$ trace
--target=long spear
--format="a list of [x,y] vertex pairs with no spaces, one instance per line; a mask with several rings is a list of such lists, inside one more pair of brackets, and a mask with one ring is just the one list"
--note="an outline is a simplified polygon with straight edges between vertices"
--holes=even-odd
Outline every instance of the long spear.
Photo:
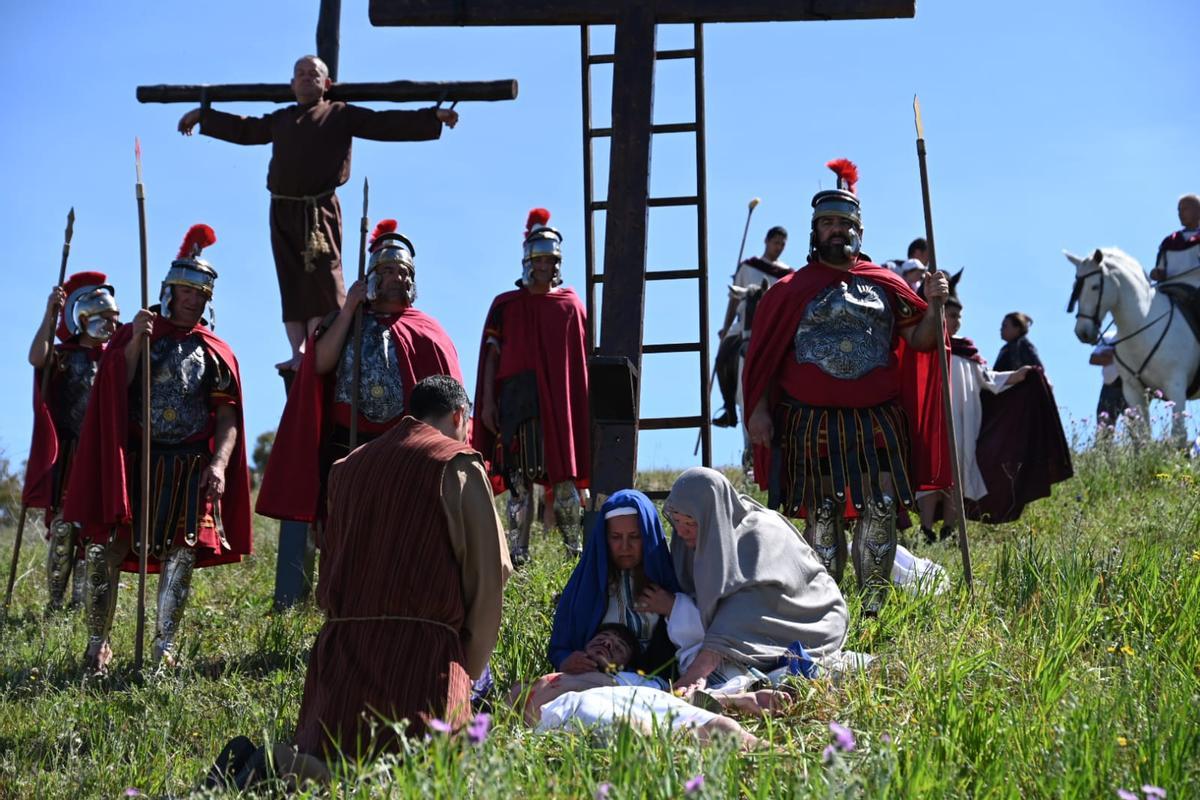
[[[150,337],[145,337],[143,344],[141,361],[142,379],[142,426],[140,471],[141,485],[141,497],[138,522],[139,528],[139,570],[134,667],[137,673],[142,671],[146,612],[145,606],[147,563],[149,545],[151,441],[150,407],[151,389]],[[139,227],[141,286],[141,308],[149,308],[148,245],[140,141],[135,137],[136,195]]]
[[[363,336],[363,305],[361,302],[355,311],[353,338],[354,356],[352,375],[351,406],[350,416],[349,447],[352,451],[357,446],[358,432],[359,385],[361,381],[362,359],[361,353]],[[360,246],[358,264],[358,281],[365,280],[366,264],[367,233],[369,224],[368,215],[369,183],[364,177],[363,192],[362,215],[360,222]]]
[[[11,601],[28,508],[24,503],[22,503],[3,607],[3,612],[5,616]],[[64,285],[72,238],[75,215],[73,205],[68,212],[59,273],[58,286]],[[43,364],[40,391],[44,403],[49,387],[49,381],[52,370],[52,356],[55,326],[53,320],[48,335],[46,360]]]
[[[943,410],[950,447],[950,455],[954,482],[953,491],[958,510],[958,543],[962,559],[965,582],[969,592],[973,591],[972,571],[966,523],[960,463],[958,457],[952,410],[951,392],[948,361],[944,344],[945,335],[944,308],[938,304],[933,310],[936,316],[938,329],[942,338],[936,347],[943,388]],[[930,194],[926,160],[926,153],[919,99],[914,95],[914,112],[917,137],[916,143],[919,164],[926,234],[929,272],[937,272]]]
[[[748,210],[740,245],[738,258],[735,267],[735,274],[740,267],[744,256],[744,250],[752,215],[755,209],[761,202],[760,198],[754,197],[749,201]],[[715,380],[717,369],[715,361],[710,376],[707,392],[711,394]],[[702,427],[697,436],[697,440],[693,454],[694,456],[698,454],[700,448],[703,429]]]

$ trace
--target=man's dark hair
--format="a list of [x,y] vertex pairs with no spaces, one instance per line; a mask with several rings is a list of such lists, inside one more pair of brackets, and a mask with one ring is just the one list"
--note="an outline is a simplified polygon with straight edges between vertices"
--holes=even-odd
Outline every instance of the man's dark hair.
[[627,625],[620,623],[605,623],[598,628],[593,636],[610,631],[618,635],[630,650],[629,663],[618,666],[628,667],[639,662],[642,653],[642,649],[639,641],[634,633]]
[[909,244],[907,252],[907,258],[912,259],[917,251],[928,251],[928,246],[925,238],[916,238]]
[[770,228],[767,232],[764,241],[768,240],[774,236],[778,235],[787,238],[788,236],[787,230],[782,226],[777,225]]
[[457,410],[469,407],[470,402],[463,386],[455,379],[446,375],[436,375],[425,378],[414,387],[409,402],[409,412],[418,419],[426,421],[444,416]]

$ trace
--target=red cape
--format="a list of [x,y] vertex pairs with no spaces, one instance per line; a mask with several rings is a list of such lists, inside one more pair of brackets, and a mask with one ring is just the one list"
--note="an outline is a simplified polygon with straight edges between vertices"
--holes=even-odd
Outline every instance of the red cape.
[[[783,359],[791,356],[793,336],[809,303],[815,295],[838,279],[838,275],[829,271],[804,268],[779,280],[761,299],[756,310],[754,330],[744,368],[743,386],[747,419],[782,369]],[[941,374],[935,352],[923,353],[914,351],[900,337],[895,351],[901,370],[901,403],[909,418],[912,448],[911,463],[915,482],[914,491],[946,488],[953,483],[949,445],[945,425]],[[922,310],[927,306],[898,275],[867,261],[859,261],[849,271],[887,287],[915,307]],[[754,445],[755,476],[760,488],[766,490],[769,481],[770,449]],[[779,400],[780,391],[776,387],[767,401],[772,409]]]
[[[50,406],[54,402],[55,379],[49,380],[47,397],[41,395],[43,371],[34,369],[33,396],[34,422],[31,444],[26,465],[22,502],[28,508],[50,509],[53,502],[54,467],[59,457],[59,441]],[[57,351],[81,349],[76,340],[54,346]],[[94,358],[100,358],[108,343],[100,343],[94,349]]]
[[[334,372],[321,376],[316,371],[315,336],[309,336],[302,362],[288,396],[264,474],[255,509],[258,514],[282,520],[313,522],[325,515],[318,507],[321,480],[320,469],[321,447],[332,429]],[[406,409],[413,387],[423,379],[435,375],[448,375],[462,382],[457,352],[449,336],[435,319],[421,311],[410,307],[400,312],[391,327],[397,352]]]
[[[126,448],[130,443],[129,408],[125,348],[132,337],[132,326],[126,323],[115,333],[101,361],[87,409],[69,481],[64,519],[82,524],[84,539],[105,542],[112,526],[120,526],[119,535],[129,536],[132,517],[126,481]],[[237,440],[225,472],[226,489],[220,503],[220,512],[230,549],[217,555],[204,554],[197,561],[198,568],[237,562],[252,551],[252,529],[249,476],[247,469],[240,374],[237,360],[228,345],[202,324],[189,331],[200,335],[204,345],[230,369],[234,380],[233,392],[236,398]],[[161,317],[156,317],[152,340],[177,332],[177,328]],[[138,557],[132,553],[121,566],[125,571],[138,571]],[[158,561],[151,556],[148,560],[148,572],[159,572]]]
[[[543,295],[533,294],[523,288],[503,293],[495,298],[485,319],[489,321],[502,313],[503,339],[493,387],[493,398],[498,399],[500,382],[530,369],[536,372],[548,480],[552,484],[572,479],[580,488],[588,486],[591,465],[586,336],[586,311],[573,289],[563,287]],[[498,439],[479,419],[474,421],[471,443],[484,457],[490,469]],[[488,332],[486,323],[481,339],[476,383],[475,408],[480,411],[483,397],[483,369],[486,357]],[[504,484],[493,476],[493,487],[498,493],[505,490]]]

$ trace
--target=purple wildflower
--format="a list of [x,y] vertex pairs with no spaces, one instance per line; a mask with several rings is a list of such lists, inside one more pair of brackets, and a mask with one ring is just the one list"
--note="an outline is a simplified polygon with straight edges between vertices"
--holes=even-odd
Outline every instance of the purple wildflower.
[[1117,795],[1120,800],[1141,800],[1136,793],[1120,787],[1117,791]]
[[829,722],[829,728],[834,737],[834,742],[838,749],[844,752],[851,752],[855,750],[856,744],[855,737],[850,729],[836,722]]
[[892,737],[887,733],[882,733],[880,739],[885,744],[890,744],[892,741]]
[[491,716],[485,713],[481,713],[476,715],[468,727],[468,738],[473,745],[482,745],[489,735]]
[[1160,800],[1165,800],[1167,793],[1163,788],[1155,785],[1143,784],[1141,788],[1142,793],[1148,798],[1157,798]]
[[597,786],[594,795],[594,800],[608,800],[612,788],[612,784],[608,782],[603,782]]
[[428,727],[436,732],[444,734],[448,734],[452,732],[453,728],[448,722],[435,718],[428,721]]
[[831,763],[835,757],[836,751],[835,747],[831,744],[824,749],[822,758],[824,763]]
[[129,797],[133,797],[142,796],[142,793],[137,788],[129,787],[124,790],[124,796]]
[[684,787],[686,795],[692,795],[698,793],[702,789],[704,782],[704,776],[701,772],[686,782]]

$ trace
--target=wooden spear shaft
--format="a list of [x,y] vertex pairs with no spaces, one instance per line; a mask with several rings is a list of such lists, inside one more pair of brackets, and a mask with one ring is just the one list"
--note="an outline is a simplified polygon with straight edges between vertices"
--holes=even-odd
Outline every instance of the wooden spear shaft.
[[[3,606],[3,613],[6,617],[11,600],[19,559],[28,507],[22,502],[12,557]],[[52,320],[47,340],[46,358],[43,364],[40,388],[41,398],[44,403],[49,389],[53,365],[52,361],[55,324]],[[57,286],[61,286],[65,283],[66,271],[69,258],[75,215],[73,207],[68,212]]]
[[[139,536],[139,568],[134,666],[135,672],[140,673],[143,665],[146,607],[146,583],[151,499],[150,494],[151,428],[150,415],[151,391],[150,337],[145,337],[142,348],[141,369],[142,425],[140,471],[141,490],[138,519]],[[135,190],[138,214],[140,251],[141,307],[146,310],[149,306],[148,251],[144,187],[142,176],[140,142],[135,138],[136,182]]]
[[[973,592],[973,580],[966,522],[960,463],[958,458],[952,407],[948,359],[944,342],[946,334],[943,307],[939,304],[932,309],[936,316],[938,329],[942,338],[936,348],[942,380],[943,412],[949,446],[954,485],[951,489],[958,508],[958,543],[962,560],[965,582],[969,592]],[[929,272],[937,272],[937,267],[925,146],[919,100],[914,95],[914,112],[917,135],[917,147],[926,233]]]
[[[356,307],[353,334],[353,356],[349,446],[352,451],[357,446],[359,398],[362,366],[363,322],[363,302]],[[368,180],[364,177],[362,212],[360,223],[360,246],[358,264],[358,281],[364,281],[366,272],[366,250],[367,244],[369,185]]]

